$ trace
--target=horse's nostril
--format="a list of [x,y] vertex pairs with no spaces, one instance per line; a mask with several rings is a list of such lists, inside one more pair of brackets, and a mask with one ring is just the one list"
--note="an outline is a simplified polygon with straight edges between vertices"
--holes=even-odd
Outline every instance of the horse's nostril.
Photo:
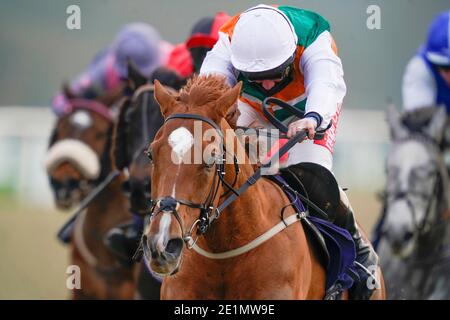
[[144,235],[142,236],[142,240],[144,247],[144,253],[145,251],[150,252],[150,254],[152,259],[156,259],[158,257],[159,253],[158,253],[154,244],[154,241],[150,238],[146,238],[148,237]]
[[177,238],[175,239],[170,239],[168,243],[165,250],[166,252],[176,256],[178,256],[181,252],[183,245],[183,241],[181,238]]

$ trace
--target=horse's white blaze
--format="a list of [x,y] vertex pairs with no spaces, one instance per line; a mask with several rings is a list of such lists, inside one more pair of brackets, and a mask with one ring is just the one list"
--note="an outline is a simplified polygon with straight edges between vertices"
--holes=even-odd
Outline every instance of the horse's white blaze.
[[176,198],[176,183],[174,183],[172,190],[172,195],[171,193],[172,198]]
[[177,169],[177,173],[176,173],[172,189],[172,195],[171,193],[172,198],[176,198],[176,186],[177,180],[179,173],[180,169],[180,165],[178,165]]
[[185,154],[190,150],[194,143],[194,139],[192,134],[189,130],[184,127],[180,127],[175,130],[170,134],[168,138],[168,142],[172,149],[172,160],[178,164],[177,171],[172,189],[171,197],[175,198],[176,190],[176,183],[180,167],[180,165]]
[[168,138],[168,143],[172,148],[172,152],[177,156],[180,161],[186,153],[190,150],[194,143],[194,139],[192,134],[189,130],[184,127],[180,127],[171,133]]
[[93,122],[92,118],[86,110],[78,110],[70,117],[69,121],[74,125],[80,128],[85,129],[91,126]]
[[156,247],[159,252],[163,252],[164,251],[168,241],[169,235],[169,230],[171,222],[171,214],[166,212],[164,212],[159,224],[159,228],[157,236],[157,242]]

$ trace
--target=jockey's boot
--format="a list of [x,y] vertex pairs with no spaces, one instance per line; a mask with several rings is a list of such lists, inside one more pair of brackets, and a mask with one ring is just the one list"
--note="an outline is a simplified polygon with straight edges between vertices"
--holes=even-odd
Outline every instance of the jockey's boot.
[[378,266],[378,257],[369,241],[365,240],[360,233],[354,214],[348,199],[344,191],[340,189],[341,200],[338,209],[338,213],[336,217],[335,224],[349,231],[355,243],[356,255],[355,268],[357,271],[359,279],[349,291],[350,297],[351,299],[362,300],[368,300],[371,296],[374,290],[379,287],[379,278],[375,278],[377,268]]
[[139,246],[141,238],[142,228],[136,224],[136,220],[132,220],[134,221],[127,222],[117,226],[108,231],[104,239],[105,244],[122,264],[130,266],[135,262],[133,258]]

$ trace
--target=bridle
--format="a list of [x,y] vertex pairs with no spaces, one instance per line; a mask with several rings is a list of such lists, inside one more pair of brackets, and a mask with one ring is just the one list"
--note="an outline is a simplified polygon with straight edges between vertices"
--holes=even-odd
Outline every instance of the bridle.
[[[221,128],[211,119],[194,114],[173,114],[165,119],[165,122],[175,119],[186,119],[199,120],[208,124],[215,129],[221,139],[220,144],[221,152],[220,157],[216,157],[215,166],[215,176],[209,193],[206,199],[203,203],[193,203],[187,200],[170,197],[161,197],[152,201],[151,218],[162,212],[174,215],[180,225],[184,241],[189,249],[193,248],[199,253],[210,258],[217,259],[221,259],[238,255],[251,249],[265,241],[291,224],[297,222],[301,217],[300,213],[283,220],[277,225],[247,245],[229,252],[218,254],[210,254],[195,245],[199,235],[205,234],[213,222],[220,218],[222,212],[243,193],[251,186],[255,184],[262,176],[262,170],[270,167],[277,162],[280,157],[285,154],[295,145],[306,137],[306,131],[301,131],[296,134],[273,155],[270,159],[263,161],[260,167],[237,189],[234,188],[240,171],[236,156],[233,154],[235,177],[233,183],[229,184],[225,179],[226,172],[225,170],[227,149],[226,151],[224,144],[224,135]],[[200,210],[200,215],[186,232],[183,226],[183,222],[177,211],[180,205],[183,205]],[[218,198],[225,198],[220,204],[214,207],[214,203],[217,197],[219,188],[222,183],[228,190]],[[192,235],[196,227],[197,238],[193,240]],[[156,207],[160,209],[155,213]]]
[[[222,130],[215,122],[208,118],[194,114],[173,114],[165,119],[165,123],[174,119],[187,119],[198,120],[206,123],[213,127],[219,136],[220,140],[219,144],[220,154],[214,157],[215,172],[211,186],[207,195],[204,201],[200,203],[194,203],[188,200],[182,199],[176,199],[170,196],[166,197],[162,197],[152,200],[151,218],[162,212],[167,212],[172,214],[178,222],[181,229],[184,241],[188,244],[189,249],[196,243],[199,235],[204,235],[212,223],[220,217],[221,212],[220,207],[213,204],[217,201],[218,194],[221,184],[228,189],[218,198],[223,198],[230,192],[239,195],[238,191],[234,187],[237,181],[240,170],[238,164],[236,156],[233,153],[234,167],[234,181],[230,184],[225,179],[226,171],[226,157],[227,151],[224,145],[224,135]],[[200,215],[189,228],[187,232],[184,227],[184,223],[178,213],[178,209],[180,205],[184,205],[188,207],[200,210]],[[196,240],[193,240],[193,234],[195,230],[197,235]],[[156,207],[160,208],[156,213],[155,210]]]
[[[68,100],[70,107],[67,113],[68,116],[79,110],[87,110],[99,115],[103,118],[107,120],[110,126],[114,123],[116,117],[113,111],[107,106],[97,101],[80,98],[74,98]],[[89,190],[99,184],[106,178],[106,173],[102,165],[102,169],[100,173],[99,177],[94,180],[70,180],[68,185],[61,184],[60,182],[50,177],[50,181],[54,189],[58,191],[60,189],[69,187],[70,191],[77,190]],[[71,138],[77,139],[85,129],[83,129]],[[103,156],[99,155],[101,163]],[[109,152],[109,150],[105,150],[104,153],[105,154]],[[52,144],[57,141],[55,139]]]
[[413,196],[424,198],[427,196],[425,195],[411,190],[401,191],[397,191],[391,194],[394,201],[404,200],[407,204],[409,208],[413,218],[415,229],[419,235],[423,235],[430,230],[432,223],[429,219],[432,211],[433,205],[437,202],[437,197],[432,196],[437,193],[442,179],[437,171],[430,174],[433,176],[434,186],[430,198],[429,196],[427,201],[425,215],[421,223],[420,224],[417,217],[417,213],[411,200],[411,197],[415,197]]
[[107,120],[112,124],[115,120],[115,116],[111,109],[105,105],[100,102],[92,100],[77,98],[69,99],[70,107],[68,114],[70,114],[77,110],[82,109],[88,110],[93,112],[101,116]]
[[[226,154],[228,153],[224,146],[224,136],[220,127],[211,119],[194,114],[173,114],[166,118],[165,122],[175,119],[186,119],[199,120],[208,124],[216,130],[221,139],[220,144],[221,152],[220,157],[215,157],[215,176],[211,188],[205,201],[201,203],[193,203],[187,200],[174,198],[169,196],[157,198],[152,201],[152,206],[151,213],[149,217],[151,219],[161,212],[174,215],[180,226],[182,233],[182,239],[188,249],[192,249],[202,256],[212,259],[225,259],[232,258],[247,252],[260,245],[280,232],[289,226],[305,218],[305,212],[298,212],[286,218],[282,217],[281,221],[270,229],[245,245],[225,252],[217,253],[208,252],[196,245],[199,236],[205,234],[213,222],[220,218],[222,212],[243,193],[263,176],[263,171],[273,166],[285,154],[294,146],[299,142],[304,140],[307,135],[306,131],[299,131],[282,146],[268,159],[263,160],[260,167],[241,185],[236,190],[234,187],[237,181],[239,172],[239,167],[236,156],[233,154],[235,174],[233,183],[228,183],[225,179]],[[200,216],[190,227],[186,233],[183,222],[178,213],[178,208],[183,205],[200,210]],[[142,236],[139,252],[143,251],[144,255],[148,257],[148,249]],[[281,100],[273,98],[266,98],[263,104],[263,108],[267,108],[267,103],[273,102],[278,104]],[[222,183],[228,189],[217,199],[219,188]],[[220,197],[224,199],[217,206],[213,205],[216,199],[220,201]],[[197,238],[194,240],[191,236],[196,228]],[[282,132],[287,133],[287,129],[282,127]],[[136,253],[135,257],[138,258],[140,255]],[[159,210],[155,211],[157,206]]]

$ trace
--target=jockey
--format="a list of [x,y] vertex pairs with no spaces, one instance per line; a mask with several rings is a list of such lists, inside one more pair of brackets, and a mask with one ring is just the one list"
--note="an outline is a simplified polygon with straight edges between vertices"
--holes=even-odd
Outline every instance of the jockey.
[[194,72],[199,73],[201,66],[208,51],[211,50],[218,40],[219,36],[219,30],[225,22],[229,21],[230,16],[223,12],[219,12],[213,17],[205,17],[199,20],[193,27],[191,31],[191,36],[187,39],[186,44],[187,49],[189,50],[192,57]]
[[409,111],[414,109],[439,105],[444,105],[449,115],[450,113],[450,10],[441,13],[436,16],[430,25],[426,42],[421,46],[415,56],[409,62],[406,68],[403,79],[402,92],[404,109]]
[[198,73],[202,64],[206,54],[214,45],[218,39],[218,29],[231,17],[223,12],[219,12],[213,17],[206,17],[202,18],[196,22],[191,31],[190,37],[183,43],[176,46],[169,55],[168,62],[163,66],[156,70],[152,77],[153,79],[157,79],[163,84],[177,88],[195,73]]
[[[275,97],[287,102],[305,113],[302,119],[294,118],[280,108],[272,108],[275,118],[288,124],[288,136],[291,137],[301,130],[307,130],[309,140],[300,143],[290,150],[287,166],[303,162],[311,162],[332,170],[332,153],[335,140],[336,126],[340,113],[341,105],[346,92],[341,61],[337,54],[336,45],[330,33],[329,23],[321,16],[313,12],[287,6],[276,6],[258,5],[235,16],[220,29],[218,42],[207,55],[201,68],[200,74],[219,74],[226,77],[230,85],[234,85],[238,81],[243,81],[243,86],[238,105],[240,115],[237,121],[238,126],[247,127],[252,126],[255,122],[266,127],[270,127],[262,112],[261,103],[267,96]],[[342,204],[346,206],[346,215],[343,227],[347,229],[355,242],[360,280],[351,290],[352,297],[358,299],[368,299],[373,291],[366,285],[370,267],[377,264],[377,256],[370,244],[363,239],[359,231],[349,202],[344,192],[340,190]],[[313,140],[316,129],[326,129],[331,122],[331,128],[326,132],[324,140]]]
[[[128,77],[127,62],[129,58],[141,74],[149,77],[159,65],[167,63],[167,58],[173,46],[166,42],[161,40],[159,33],[150,25],[143,23],[132,23],[123,27],[118,34],[111,45],[103,50],[94,57],[93,61],[89,64],[88,68],[71,82],[68,87],[70,94],[78,98],[87,99],[95,99],[111,93],[115,93],[121,95],[126,83],[127,75]],[[71,111],[71,106],[69,98],[64,93],[60,92],[52,99],[52,109],[59,118]],[[74,224],[75,219],[71,219],[64,227],[69,231],[64,233],[60,240],[66,243],[70,241],[69,237]],[[54,142],[56,129],[55,127],[50,140],[50,147]]]
[[[95,99],[111,92],[121,91],[127,77],[127,59],[131,60],[143,76],[149,77],[158,66],[167,63],[167,59],[169,54],[172,49],[172,45],[162,40],[158,32],[150,25],[143,23],[132,23],[123,27],[114,40],[111,46],[98,53],[85,71],[69,84],[69,92],[78,98]],[[59,93],[52,99],[52,109],[59,117],[70,110],[70,105],[67,99],[63,93]]]

